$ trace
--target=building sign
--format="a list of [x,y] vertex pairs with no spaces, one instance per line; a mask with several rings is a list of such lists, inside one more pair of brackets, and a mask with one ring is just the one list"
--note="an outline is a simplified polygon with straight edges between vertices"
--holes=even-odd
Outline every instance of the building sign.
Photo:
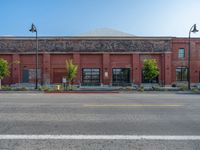
[[108,72],[106,72],[108,71],[104,72],[104,75],[107,79],[108,75]]

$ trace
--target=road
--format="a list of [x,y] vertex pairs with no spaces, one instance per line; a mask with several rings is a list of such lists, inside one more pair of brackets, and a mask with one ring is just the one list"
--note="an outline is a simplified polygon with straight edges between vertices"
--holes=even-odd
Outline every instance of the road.
[[156,150],[172,150],[177,149],[196,150],[200,150],[200,95],[190,94],[164,94],[160,93],[148,94],[129,94],[125,93],[87,94],[38,94],[30,93],[28,94],[0,94],[0,149],[20,150],[27,149],[55,150],[59,149],[88,149],[97,150],[111,149],[116,150],[120,149],[135,150]]

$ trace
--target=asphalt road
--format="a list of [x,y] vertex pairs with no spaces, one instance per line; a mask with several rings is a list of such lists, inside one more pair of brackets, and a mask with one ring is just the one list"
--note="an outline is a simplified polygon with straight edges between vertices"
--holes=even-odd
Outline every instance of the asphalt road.
[[[119,150],[117,149],[138,150],[156,150],[172,150],[176,149],[195,150],[200,150],[200,95],[188,94],[115,94],[36,94],[0,94],[0,149],[8,149],[12,150],[17,149],[21,150],[26,149],[56,150],[57,149],[84,149],[101,150],[108,149]],[[34,135],[47,136],[42,138],[38,137],[34,139],[30,137]],[[123,138],[115,139],[116,135],[123,135]],[[125,136],[135,137],[132,139],[124,139]],[[78,139],[70,138],[74,134]],[[63,138],[54,138],[61,136],[67,136]],[[185,137],[185,139],[180,139],[175,137]],[[25,135],[25,137],[20,139],[21,135]],[[159,137],[157,140],[151,137]],[[198,139],[194,139],[190,137],[198,137]],[[140,136],[146,136],[141,139]],[[170,139],[171,136],[176,139]],[[86,138],[91,135],[90,139]],[[106,136],[101,138],[98,136]]]

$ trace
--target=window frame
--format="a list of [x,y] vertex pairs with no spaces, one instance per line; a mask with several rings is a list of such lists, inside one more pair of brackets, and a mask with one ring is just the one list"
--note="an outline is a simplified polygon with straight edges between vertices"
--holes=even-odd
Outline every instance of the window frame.
[[[82,68],[82,85],[89,86],[96,86],[100,85],[101,80],[100,76],[101,78],[101,72],[100,68]],[[89,74],[85,76],[88,76],[88,78],[85,78],[84,70],[87,70]],[[95,70],[99,70],[97,71],[96,72],[98,72],[99,73],[95,73],[95,72]],[[90,82],[87,82],[88,81]]]
[[[184,59],[185,57],[185,48],[179,48],[178,51],[178,59]],[[182,52],[180,51],[183,50]]]
[[[131,82],[131,68],[112,68],[112,85],[115,86],[126,86],[130,84]],[[124,81],[124,77],[121,73],[123,69],[127,69],[128,70],[128,74],[127,77],[129,77],[125,80]],[[115,81],[114,81],[117,75],[118,77],[119,75],[119,80]],[[119,72],[118,76],[117,74],[116,71],[117,72]]]
[[[182,67],[176,67],[176,81],[188,81],[188,67],[184,66]],[[177,70],[180,69],[180,79],[177,78]],[[186,79],[184,76],[184,72],[186,69]]]

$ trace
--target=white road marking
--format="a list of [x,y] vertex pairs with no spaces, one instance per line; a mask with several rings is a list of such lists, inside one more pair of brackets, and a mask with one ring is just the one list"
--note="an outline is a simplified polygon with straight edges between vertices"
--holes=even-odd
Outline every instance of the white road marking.
[[194,135],[188,135],[190,136],[184,135],[0,135],[0,140],[200,140],[200,136]]
[[180,107],[184,105],[178,104],[85,104],[84,107]]

